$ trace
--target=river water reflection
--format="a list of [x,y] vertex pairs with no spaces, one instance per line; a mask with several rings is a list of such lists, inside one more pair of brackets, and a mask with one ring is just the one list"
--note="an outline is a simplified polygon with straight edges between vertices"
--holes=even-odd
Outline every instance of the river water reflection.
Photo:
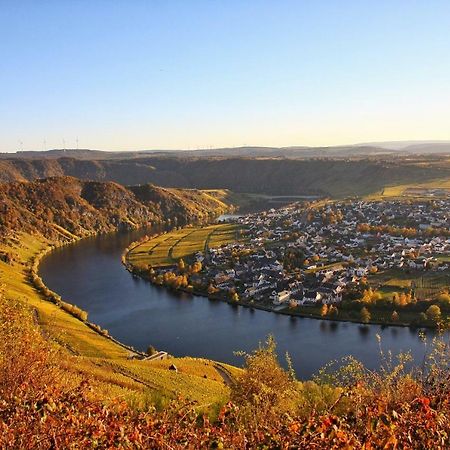
[[299,379],[308,378],[327,362],[351,354],[373,369],[379,365],[379,352],[376,334],[381,335],[383,347],[396,353],[411,350],[417,362],[422,362],[425,350],[417,331],[408,328],[372,326],[297,318],[244,308],[185,294],[174,294],[131,276],[121,264],[120,257],[123,250],[130,242],[149,232],[141,230],[127,233],[118,233],[86,239],[75,244],[56,250],[44,259],[40,267],[40,273],[46,284],[68,301],[88,311],[90,320],[109,330],[114,337],[141,350],[145,350],[150,344],[177,356],[187,355],[214,359],[238,365],[242,363],[242,359],[234,355],[235,350],[251,350],[271,332],[277,339],[279,355],[289,352]]

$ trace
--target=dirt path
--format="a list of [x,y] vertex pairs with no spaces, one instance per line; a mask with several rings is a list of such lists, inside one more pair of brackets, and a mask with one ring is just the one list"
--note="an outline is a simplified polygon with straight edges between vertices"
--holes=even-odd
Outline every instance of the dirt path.
[[214,367],[224,381],[225,384],[230,387],[234,384],[234,380],[228,370],[218,363],[214,363]]

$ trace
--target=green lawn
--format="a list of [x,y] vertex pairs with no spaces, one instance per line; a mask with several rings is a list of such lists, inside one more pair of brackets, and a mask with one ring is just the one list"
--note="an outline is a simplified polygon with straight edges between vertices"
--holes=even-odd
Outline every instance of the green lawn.
[[236,241],[239,237],[239,226],[232,224],[216,224],[203,227],[188,227],[155,237],[137,246],[128,253],[127,260],[130,264],[136,267],[144,267],[151,265],[154,267],[171,265],[177,263],[181,257],[188,262],[192,255],[199,251],[204,252],[206,248],[212,248]]

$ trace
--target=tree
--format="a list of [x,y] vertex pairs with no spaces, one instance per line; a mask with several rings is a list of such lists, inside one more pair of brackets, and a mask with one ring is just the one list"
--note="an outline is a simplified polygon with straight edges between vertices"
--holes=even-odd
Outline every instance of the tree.
[[237,292],[234,292],[231,297],[232,301],[234,302],[238,302],[239,300],[239,296]]
[[154,346],[150,345],[147,349],[146,354],[147,352],[147,355],[151,356],[157,353],[157,351]]
[[450,304],[450,294],[447,292],[443,292],[439,294],[437,298],[438,301],[445,304]]
[[366,290],[364,290],[362,300],[365,303],[370,304],[375,303],[383,298],[379,291],[374,291],[370,288]]
[[191,273],[197,273],[201,271],[202,269],[202,263],[199,261],[195,261],[197,262],[194,262],[191,268]]
[[371,316],[370,312],[369,311],[366,307],[363,307],[360,312],[360,316],[361,322],[366,324],[370,322]]
[[181,257],[178,262],[178,269],[180,272],[184,272],[185,268],[185,263],[183,259]]
[[409,296],[403,292],[398,296],[398,297],[394,299],[394,304],[397,306],[406,306],[410,301],[411,296],[409,294]]
[[333,305],[330,305],[328,309],[328,315],[331,317],[337,317],[339,312],[337,307]]
[[434,322],[438,322],[441,316],[441,311],[438,305],[431,305],[426,311],[426,315],[429,320]]
[[369,224],[365,223],[361,223],[357,225],[357,231],[362,232],[367,232],[371,229],[370,228]]
[[321,308],[321,316],[324,317],[328,314],[328,306],[327,304],[323,304]]
[[240,377],[238,377],[231,387],[231,401],[245,411],[247,411],[249,420],[259,420],[257,419],[266,420],[272,414],[278,414],[286,410],[295,391],[295,383],[291,374],[283,369],[279,364],[276,353],[276,344],[273,337],[269,336],[264,346],[260,344],[258,349],[249,354],[242,352],[237,353],[239,356],[243,356],[245,360],[245,369]]
[[207,293],[210,295],[211,295],[217,292],[217,288],[211,283],[210,283],[207,289]]
[[397,311],[393,311],[393,312],[391,316],[391,320],[395,322],[397,322],[399,319],[399,313],[398,315]]

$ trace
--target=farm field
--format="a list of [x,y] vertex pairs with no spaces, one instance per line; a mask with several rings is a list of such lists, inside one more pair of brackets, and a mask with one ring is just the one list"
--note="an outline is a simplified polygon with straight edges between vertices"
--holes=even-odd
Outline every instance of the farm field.
[[[444,179],[434,180],[430,182],[401,184],[392,186],[387,186],[380,192],[367,196],[367,200],[374,200],[379,199],[400,197],[411,198],[422,198],[427,199],[434,198],[438,198],[442,196],[450,195],[450,181],[449,177]],[[436,192],[436,190],[442,190],[442,192]]]
[[224,244],[236,241],[240,238],[240,228],[233,224],[216,224],[203,227],[189,227],[174,231],[158,236],[138,245],[129,252],[126,260],[135,267],[144,267],[150,265],[154,267],[169,266],[177,263],[180,258],[189,261],[193,254],[200,251],[203,252],[209,248],[218,247]]
[[378,289],[384,297],[391,297],[395,292],[399,293],[408,291],[414,288],[417,298],[422,299],[426,299],[433,298],[441,292],[450,288],[450,275],[445,273],[427,273],[412,271],[406,273],[400,270],[389,270],[376,274],[370,278],[370,283],[373,287]]

